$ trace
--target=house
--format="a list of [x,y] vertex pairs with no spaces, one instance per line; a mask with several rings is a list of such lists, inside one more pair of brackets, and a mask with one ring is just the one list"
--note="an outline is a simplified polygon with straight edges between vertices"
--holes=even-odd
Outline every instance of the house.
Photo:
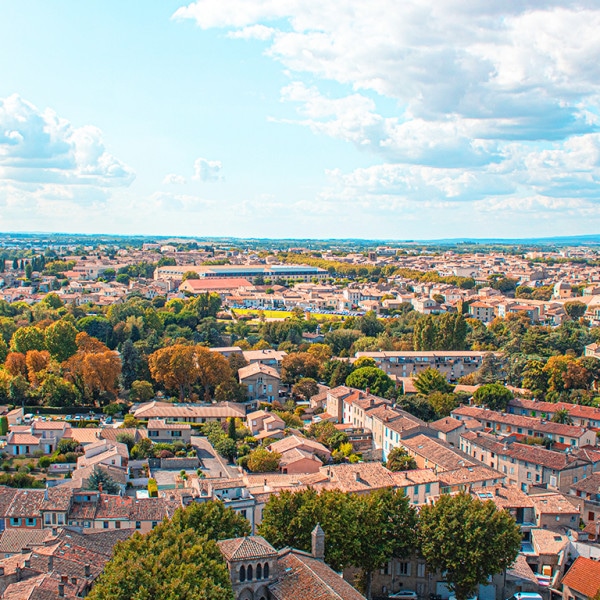
[[35,420],[29,425],[13,425],[7,437],[6,446],[7,451],[10,455],[17,456],[30,456],[37,452],[45,454],[51,454],[56,448],[60,440],[71,435],[71,427],[66,421],[47,421]]
[[105,440],[101,440],[93,444],[87,445],[84,449],[84,455],[77,459],[77,468],[93,467],[100,464],[126,468],[129,458],[129,452],[126,444],[118,442],[112,442]]
[[192,431],[191,425],[187,423],[168,423],[163,419],[149,419],[147,427],[148,438],[153,442],[173,444],[175,442],[180,442],[187,444],[190,442]]
[[263,399],[269,402],[273,401],[279,397],[279,386],[281,377],[276,369],[260,362],[254,362],[238,370],[239,382],[247,387],[247,395],[249,400],[256,400]]
[[316,455],[325,462],[329,461],[331,457],[331,453],[329,449],[322,444],[313,440],[296,435],[292,435],[272,443],[266,448],[272,452],[277,452],[283,455],[286,452],[292,449],[299,449],[310,454]]
[[246,417],[246,425],[251,432],[253,436],[255,436],[264,432],[268,435],[269,434],[276,431],[285,429],[285,423],[283,419],[276,414],[262,410],[249,413]]
[[279,371],[283,360],[287,355],[286,351],[281,351],[270,349],[265,349],[261,350],[255,350],[243,351],[243,356],[248,364],[259,363],[273,367]]
[[297,447],[282,452],[279,467],[281,472],[285,474],[310,473],[318,473],[323,464],[322,460],[317,455]]
[[600,562],[582,556],[578,556],[573,563],[565,575],[562,580],[563,595],[562,596],[563,600],[590,600],[596,597],[600,589]]
[[246,413],[245,407],[238,404],[227,402],[213,404],[209,405],[197,404],[190,404],[178,405],[165,402],[154,401],[134,407],[133,413],[136,418],[141,420],[160,419],[170,422],[183,422],[194,423],[217,422],[225,422],[231,418],[244,418]]

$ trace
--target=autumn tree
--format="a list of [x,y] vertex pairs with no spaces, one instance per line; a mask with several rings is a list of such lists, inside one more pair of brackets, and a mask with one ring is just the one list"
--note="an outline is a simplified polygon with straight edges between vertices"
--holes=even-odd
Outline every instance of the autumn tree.
[[307,352],[292,353],[283,358],[281,372],[281,379],[283,383],[291,385],[304,378],[311,378],[315,380],[319,379],[320,362],[315,356]]
[[267,472],[273,472],[278,470],[281,454],[276,452],[270,452],[262,447],[258,447],[249,454],[247,460],[247,468],[252,472],[256,472],[260,473]]
[[46,350],[41,351],[35,350],[29,350],[26,355],[26,363],[28,380],[33,386],[37,386],[39,383],[38,375],[43,371],[47,369],[50,363],[50,353]]
[[455,496],[443,495],[432,505],[425,505],[421,507],[419,518],[419,544],[421,553],[431,568],[444,572],[449,589],[455,593],[457,600],[466,600],[476,592],[478,585],[487,583],[490,576],[502,572],[513,563],[520,549],[521,533],[513,517],[506,510],[498,510],[492,501],[483,502],[464,493]]
[[184,400],[192,385],[197,382],[199,376],[196,368],[194,347],[186,345],[177,344],[156,351],[148,357],[148,362],[151,374],[154,380],[163,384],[168,390],[178,390],[180,402]]
[[210,401],[211,397],[211,392],[220,384],[232,378],[232,374],[229,363],[225,357],[218,352],[212,352],[207,348],[203,346],[195,346],[195,361],[198,377],[198,382],[204,390],[204,397],[206,401]]
[[17,375],[27,376],[27,369],[26,358],[25,354],[18,352],[9,352],[5,360],[5,367],[8,372],[13,376],[19,376]]
[[318,382],[311,378],[303,378],[293,385],[292,390],[293,395],[302,399],[307,400],[311,397],[319,393],[319,388],[317,383]]

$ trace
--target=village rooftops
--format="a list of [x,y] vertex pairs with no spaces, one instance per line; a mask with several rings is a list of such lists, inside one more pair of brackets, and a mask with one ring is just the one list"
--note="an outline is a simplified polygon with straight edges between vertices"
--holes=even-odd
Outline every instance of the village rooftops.
[[239,379],[241,380],[254,375],[263,374],[280,380],[280,376],[276,369],[268,365],[257,362],[248,365],[239,369],[238,372]]

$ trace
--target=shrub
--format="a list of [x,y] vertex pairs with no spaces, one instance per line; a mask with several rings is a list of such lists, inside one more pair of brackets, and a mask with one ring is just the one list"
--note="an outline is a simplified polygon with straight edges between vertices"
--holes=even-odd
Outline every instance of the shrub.
[[48,468],[52,463],[52,461],[50,457],[46,456],[41,456],[38,462],[38,466],[43,469]]
[[148,490],[150,497],[158,497],[158,488],[156,480],[152,478],[150,478],[148,482]]

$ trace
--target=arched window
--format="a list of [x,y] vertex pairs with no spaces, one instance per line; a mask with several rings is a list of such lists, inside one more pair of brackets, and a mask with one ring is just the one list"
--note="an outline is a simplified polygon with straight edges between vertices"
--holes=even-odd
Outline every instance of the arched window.
[[263,575],[266,580],[269,576],[269,563],[265,563],[263,569]]
[[245,566],[242,565],[239,570],[239,580],[242,582],[246,580],[246,571]]
[[247,568],[247,578],[249,581],[253,579],[253,569],[251,565],[250,564]]
[[261,579],[262,577],[262,568],[261,564],[258,564],[256,568],[256,577],[257,579]]

